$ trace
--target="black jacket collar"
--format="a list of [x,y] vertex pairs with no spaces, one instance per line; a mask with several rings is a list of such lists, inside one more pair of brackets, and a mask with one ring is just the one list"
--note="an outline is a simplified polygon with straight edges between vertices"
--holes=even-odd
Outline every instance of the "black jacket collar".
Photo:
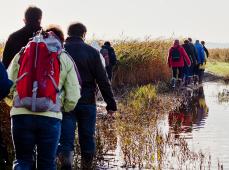
[[84,41],[81,37],[71,36],[72,37],[67,37],[66,42],[84,42]]

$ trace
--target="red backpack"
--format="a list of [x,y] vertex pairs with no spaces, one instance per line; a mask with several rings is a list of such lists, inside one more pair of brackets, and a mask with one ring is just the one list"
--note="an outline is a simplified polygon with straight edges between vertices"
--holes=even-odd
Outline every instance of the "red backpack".
[[40,31],[27,45],[21,53],[19,61],[20,68],[19,66],[18,78],[16,82],[16,89],[18,94],[15,98],[14,103],[14,107],[23,107],[28,109],[34,112],[41,112],[48,111],[59,112],[61,109],[61,102],[58,96],[59,91],[58,86],[60,78],[60,65],[59,54],[61,53],[62,47],[61,43],[53,32],[44,32]]

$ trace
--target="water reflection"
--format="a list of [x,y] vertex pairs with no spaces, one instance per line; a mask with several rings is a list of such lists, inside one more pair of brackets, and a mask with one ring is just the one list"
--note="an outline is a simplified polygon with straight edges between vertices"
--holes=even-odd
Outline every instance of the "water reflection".
[[[141,107],[136,112],[136,108],[124,105],[124,107],[120,107],[120,111],[121,115],[114,120],[109,119],[105,116],[101,114],[98,118],[97,127],[97,167],[101,169],[110,169],[114,168],[123,169],[180,169],[189,167],[193,167],[193,169],[204,166],[202,155],[205,155],[200,152],[195,153],[190,151],[187,143],[184,138],[179,138],[179,135],[184,132],[187,133],[191,133],[196,125],[199,127],[204,125],[204,120],[208,114],[208,108],[206,104],[203,87],[200,87],[192,92],[192,97],[187,97],[183,105],[169,114],[169,123],[172,127],[173,132],[167,133],[164,132],[159,125],[159,122],[163,122],[166,114],[163,117],[163,112],[160,100],[152,104],[151,102],[150,107]],[[209,158],[204,158],[205,160]]]
[[[217,158],[222,158],[219,160],[225,160],[223,163],[225,167],[229,167],[227,162],[229,153],[228,140],[228,133],[223,130],[228,128],[228,108],[218,102],[217,94],[225,97],[226,91],[221,89],[227,86],[216,84],[205,84],[204,88],[200,87],[193,90],[185,96],[185,99],[181,106],[172,112],[163,115],[162,105],[160,101],[153,102],[148,106],[138,108],[138,110],[127,102],[123,102],[123,106],[120,106],[120,115],[114,119],[108,119],[105,114],[98,115],[96,138],[97,147],[96,162],[95,162],[97,169],[205,169],[212,169],[216,169],[218,164],[221,165]],[[220,154],[220,157],[214,156]],[[101,108],[100,112],[104,113]],[[157,126],[160,121],[161,125]],[[167,102],[172,100],[170,98]],[[161,128],[165,129],[163,132]]]
[[206,103],[203,86],[200,86],[192,91],[192,93],[191,97],[186,97],[185,101],[182,103],[180,107],[169,113],[169,117],[170,133],[174,133],[178,138],[182,133],[187,133],[190,135],[186,135],[186,139],[191,137],[191,132],[195,129],[203,128],[205,124],[205,119],[206,119],[208,115],[209,109]]

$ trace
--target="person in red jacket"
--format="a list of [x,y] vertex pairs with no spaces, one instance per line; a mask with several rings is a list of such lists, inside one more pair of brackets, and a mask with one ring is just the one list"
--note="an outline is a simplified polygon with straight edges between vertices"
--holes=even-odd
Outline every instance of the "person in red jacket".
[[191,62],[187,54],[182,46],[180,45],[179,40],[175,40],[173,46],[169,49],[168,60],[168,64],[171,69],[172,67],[173,75],[172,82],[172,86],[175,87],[176,81],[178,78],[178,84],[181,84],[183,77],[183,68],[186,61],[186,63],[190,68]]

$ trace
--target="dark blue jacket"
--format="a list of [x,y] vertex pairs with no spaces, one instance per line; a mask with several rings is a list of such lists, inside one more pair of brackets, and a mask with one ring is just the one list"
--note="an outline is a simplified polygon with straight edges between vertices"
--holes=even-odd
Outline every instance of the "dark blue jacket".
[[70,55],[73,59],[77,67],[82,80],[81,98],[79,99],[78,103],[81,104],[95,104],[96,102],[96,92],[97,84],[107,105],[106,109],[109,110],[116,111],[117,109],[110,83],[107,77],[106,72],[100,58],[99,52],[92,47],[86,44],[81,38],[77,37],[68,37],[64,45],[65,49]]
[[8,76],[4,66],[0,61],[0,100],[7,96],[10,91],[10,89],[13,84],[13,82],[12,81],[8,79]]
[[110,62],[110,65],[113,66],[117,63],[117,60],[115,52],[113,48],[113,47],[107,45],[103,45],[102,48],[103,49],[107,49],[108,51],[109,58]]

